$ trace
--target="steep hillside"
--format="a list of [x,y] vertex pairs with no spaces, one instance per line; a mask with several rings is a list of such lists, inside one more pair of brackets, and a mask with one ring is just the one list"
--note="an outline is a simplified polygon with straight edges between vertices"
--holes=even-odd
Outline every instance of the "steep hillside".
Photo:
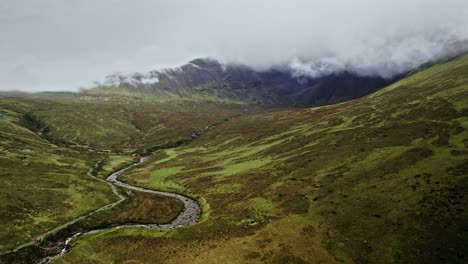
[[121,75],[115,75],[109,76],[107,82],[101,86],[90,90],[85,90],[83,94],[146,94],[154,97],[158,100],[168,101],[175,100],[230,102],[257,104],[272,106],[315,106],[335,103],[357,98],[375,91],[395,81],[398,77],[389,80],[378,77],[365,77],[346,72],[330,74],[322,77],[312,78],[305,75],[297,76],[291,69],[283,68],[259,71],[243,65],[229,64],[223,65],[212,59],[196,59],[178,68],[159,71],[153,71],[146,74],[136,74],[127,76]]
[[[68,221],[116,200],[108,185],[91,178],[86,174],[92,167],[97,176],[104,177],[119,168],[134,161],[134,155],[140,154],[157,145],[190,139],[194,133],[214,123],[219,123],[228,118],[250,110],[236,105],[201,104],[191,103],[165,104],[153,103],[123,97],[107,102],[98,97],[86,98],[70,94],[24,95],[0,96],[0,201],[0,254],[30,240],[36,236],[52,229]],[[138,222],[154,218],[158,221],[167,222],[176,216],[182,206],[172,199],[163,199],[149,195],[132,194],[119,210],[97,219],[107,224],[129,221]]]
[[0,100],[0,177],[1,181],[0,188],[0,213],[1,217],[0,226],[0,252],[12,248],[21,242],[25,242],[37,235],[53,228],[68,220],[112,201],[112,194],[105,184],[97,183],[85,175],[93,158],[91,154],[85,150],[78,148],[66,148],[55,144],[47,138],[48,127],[34,115],[30,113],[31,106],[14,100]]
[[85,262],[102,263],[121,262],[150,263],[156,260],[160,263],[402,263],[462,263],[466,261],[467,230],[468,142],[468,55],[430,67],[369,96],[341,104],[309,109],[280,111],[239,117],[210,131],[188,145],[164,151],[153,157],[151,163],[135,168],[123,175],[123,179],[130,183],[157,189],[173,190],[190,194],[201,202],[204,210],[203,221],[196,226],[161,233],[140,229],[117,229],[86,236],[74,242],[71,252],[56,261],[71,263]]

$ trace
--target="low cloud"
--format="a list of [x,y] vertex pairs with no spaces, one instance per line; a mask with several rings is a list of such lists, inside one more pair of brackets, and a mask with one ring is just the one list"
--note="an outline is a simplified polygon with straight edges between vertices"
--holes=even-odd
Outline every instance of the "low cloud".
[[296,76],[317,76],[346,70],[365,75],[377,75],[388,77],[414,68],[447,51],[464,44],[468,36],[468,0],[393,0],[358,0],[354,1],[340,0],[318,1],[241,0],[237,1],[219,0],[162,0],[158,1],[144,0],[129,1],[119,0],[91,0],[71,1],[49,0],[5,0],[0,3],[0,90],[23,90],[30,91],[53,90],[77,90],[114,72],[147,72],[151,70],[176,66],[196,57],[212,57],[227,62],[243,63],[261,70],[273,67],[290,67]]
[[325,56],[319,56],[313,59],[303,60],[295,57],[289,65],[294,75],[298,77],[306,76],[317,77],[341,72],[348,71],[364,76],[380,76],[386,78],[390,78],[396,75],[404,73],[416,68],[422,64],[453,55],[458,52],[464,51],[468,51],[468,47],[467,42],[461,41],[456,37],[451,35],[447,35],[446,32],[439,32],[435,39],[430,36],[414,35],[405,38],[385,41],[382,43],[376,43],[364,45],[349,53],[338,50],[336,54]]

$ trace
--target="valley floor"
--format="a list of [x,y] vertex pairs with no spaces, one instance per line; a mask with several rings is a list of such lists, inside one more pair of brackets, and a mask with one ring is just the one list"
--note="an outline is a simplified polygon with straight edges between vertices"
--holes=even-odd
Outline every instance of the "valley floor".
[[[2,166],[11,170],[1,176],[3,181],[10,180],[10,187],[2,191],[2,210],[6,213],[12,205],[19,212],[1,223],[11,229],[35,230],[29,213],[24,213],[21,208],[35,208],[38,215],[48,215],[48,209],[40,207],[49,195],[27,195],[26,190],[21,191],[15,178],[24,177],[32,187],[38,179],[28,175],[26,163],[32,164],[39,154],[61,155],[42,167],[44,173],[37,176],[55,184],[64,173],[56,168],[81,171],[98,159],[105,160],[96,171],[102,179],[115,169],[132,162],[132,154],[144,154],[145,147],[182,140],[185,144],[173,144],[171,148],[160,149],[147,162],[129,169],[118,178],[124,182],[145,188],[184,194],[197,200],[203,211],[199,224],[172,230],[157,231],[140,228],[110,229],[81,237],[73,241],[69,252],[57,259],[55,263],[355,263],[463,263],[466,259],[467,230],[468,142],[468,55],[429,67],[369,96],[344,103],[316,108],[244,112],[245,106],[208,106],[189,105],[173,107],[169,105],[149,106],[137,109],[127,105],[124,112],[112,105],[93,105],[93,112],[83,106],[81,115],[92,117],[93,129],[67,128],[59,124],[69,117],[61,117],[47,125],[35,122],[29,141],[10,134],[2,143],[38,146],[32,154],[3,146],[9,153]],[[83,176],[69,176],[63,185],[87,188],[82,201],[73,195],[73,188],[59,188],[64,193],[50,208],[64,208],[64,196],[77,199],[70,204],[84,206],[81,210],[66,207],[69,214],[79,215],[112,199],[108,188],[87,182]],[[128,217],[137,222],[148,221],[149,210],[140,203],[152,198],[129,194],[132,198],[118,212],[112,211],[79,224],[80,228],[113,225]],[[20,110],[3,107],[2,122],[12,127],[20,123]],[[11,239],[16,231],[2,232],[1,245],[6,249],[32,235]],[[60,143],[59,139],[88,147],[90,151],[65,152],[74,149]],[[168,200],[163,203],[172,219],[180,206]],[[107,130],[102,136],[115,135],[108,143],[93,134],[100,129]],[[103,109],[112,109],[104,121],[92,114]],[[210,124],[218,124],[192,141],[187,140]],[[25,207],[19,196],[31,203],[37,200],[37,205]],[[55,170],[54,178],[45,172],[49,167]],[[21,257],[25,259],[33,253],[25,252]],[[43,144],[50,144],[56,147],[47,149]],[[69,132],[79,129],[79,136]],[[46,113],[36,112],[38,119]],[[17,106],[24,103],[15,100]]]

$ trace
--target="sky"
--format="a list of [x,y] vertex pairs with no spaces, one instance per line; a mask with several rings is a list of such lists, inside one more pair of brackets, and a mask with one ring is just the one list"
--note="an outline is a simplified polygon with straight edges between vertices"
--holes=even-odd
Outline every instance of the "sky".
[[213,57],[225,63],[242,63],[260,70],[276,67],[289,67],[296,76],[319,76],[339,71],[349,70],[361,75],[376,75],[387,77],[412,69],[428,61],[441,52],[450,51],[452,44],[468,39],[468,1],[464,0],[292,0],[285,1],[270,0],[92,0],[0,0],[0,91],[11,90],[34,91],[76,91],[82,87],[88,87],[110,74],[140,72],[178,66],[192,59],[200,57]]

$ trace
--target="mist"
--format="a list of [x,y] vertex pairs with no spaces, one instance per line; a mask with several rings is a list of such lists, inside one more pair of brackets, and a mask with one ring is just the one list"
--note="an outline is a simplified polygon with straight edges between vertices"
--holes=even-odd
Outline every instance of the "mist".
[[362,75],[376,75],[388,78],[415,68],[439,55],[451,51],[456,45],[463,45],[468,38],[468,0],[400,0],[386,1],[370,0],[286,1],[266,0],[262,1],[250,0],[231,1],[223,0],[162,0],[158,1],[90,0],[72,1],[50,0],[2,0],[0,4],[0,90],[43,91],[76,91],[82,87],[88,87],[112,73],[143,72],[177,66],[197,57],[211,57],[226,63],[242,63],[260,70],[276,67],[288,67],[296,77],[309,76],[315,77],[342,71],[350,71]]

